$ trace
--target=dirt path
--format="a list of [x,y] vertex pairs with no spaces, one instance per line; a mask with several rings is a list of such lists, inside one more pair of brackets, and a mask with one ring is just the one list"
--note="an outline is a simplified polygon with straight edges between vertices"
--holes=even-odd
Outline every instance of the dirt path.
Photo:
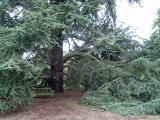
[[134,116],[129,116],[123,117],[112,113],[106,112],[100,112],[89,110],[90,109],[82,106],[81,106],[78,104],[77,103],[81,96],[82,96],[83,92],[79,91],[70,91],[63,94],[56,95],[56,97],[52,98],[38,98],[34,99],[33,104],[30,108],[29,106],[26,110],[16,112],[2,117],[1,115],[0,120],[140,120],[140,117]]

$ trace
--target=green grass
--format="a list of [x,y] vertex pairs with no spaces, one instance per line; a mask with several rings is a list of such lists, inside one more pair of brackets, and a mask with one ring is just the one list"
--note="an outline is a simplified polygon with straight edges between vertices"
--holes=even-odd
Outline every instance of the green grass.
[[34,94],[34,97],[50,97],[54,96],[54,95],[53,91],[49,88],[36,88],[32,89],[32,90]]
[[155,116],[151,116],[146,119],[141,119],[144,120],[160,120],[160,117]]

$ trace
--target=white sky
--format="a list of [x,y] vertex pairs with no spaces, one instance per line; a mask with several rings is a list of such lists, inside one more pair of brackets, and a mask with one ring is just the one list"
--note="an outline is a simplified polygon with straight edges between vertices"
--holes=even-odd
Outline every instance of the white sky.
[[157,11],[160,7],[160,0],[142,0],[141,5],[140,7],[138,4],[130,5],[128,4],[127,0],[118,0],[117,3],[118,1],[117,7],[118,21],[120,21],[127,26],[131,26],[135,31],[137,35],[143,38],[144,38],[148,39],[153,31],[153,25],[155,18],[156,20],[157,15]]

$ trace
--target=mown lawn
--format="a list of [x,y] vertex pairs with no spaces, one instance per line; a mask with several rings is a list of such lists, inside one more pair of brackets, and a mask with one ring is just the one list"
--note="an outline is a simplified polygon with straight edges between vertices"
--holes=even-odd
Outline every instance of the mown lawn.
[[160,120],[160,116],[151,116],[146,119],[141,119],[144,120]]

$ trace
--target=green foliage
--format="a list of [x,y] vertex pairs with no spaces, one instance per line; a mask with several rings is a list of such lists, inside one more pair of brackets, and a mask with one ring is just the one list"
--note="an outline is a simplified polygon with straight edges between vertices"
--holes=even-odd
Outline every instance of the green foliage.
[[159,59],[160,58],[159,54],[160,48],[159,50],[160,46],[160,28],[159,30],[160,26],[160,10],[158,10],[157,17],[156,21],[155,19],[154,27],[154,31],[151,36],[150,39],[151,40],[145,41],[145,47],[148,51],[148,52],[147,56],[153,60]]
[[[87,59],[81,59],[78,63],[74,63],[71,67],[68,68],[68,76],[66,80],[67,85],[73,88],[79,88],[88,90],[79,103],[89,106],[93,106],[98,109],[106,111],[110,111],[121,114],[125,115],[132,114],[155,114],[160,112],[160,103],[159,105],[160,99],[160,89],[159,72],[160,72],[159,68],[159,64],[158,60],[153,62],[149,61],[149,59],[143,58],[138,58],[128,63],[114,62],[111,63],[106,61],[102,61],[98,63],[95,61]],[[121,63],[121,68],[120,66]]]
[[26,104],[30,103],[31,101],[32,96],[31,91],[31,86],[29,83],[29,78],[33,77],[32,76],[31,72],[32,66],[26,61],[18,59],[9,59],[9,60],[5,62],[6,63],[0,65],[0,102],[0,110],[4,111],[5,110],[14,109],[23,105]]

